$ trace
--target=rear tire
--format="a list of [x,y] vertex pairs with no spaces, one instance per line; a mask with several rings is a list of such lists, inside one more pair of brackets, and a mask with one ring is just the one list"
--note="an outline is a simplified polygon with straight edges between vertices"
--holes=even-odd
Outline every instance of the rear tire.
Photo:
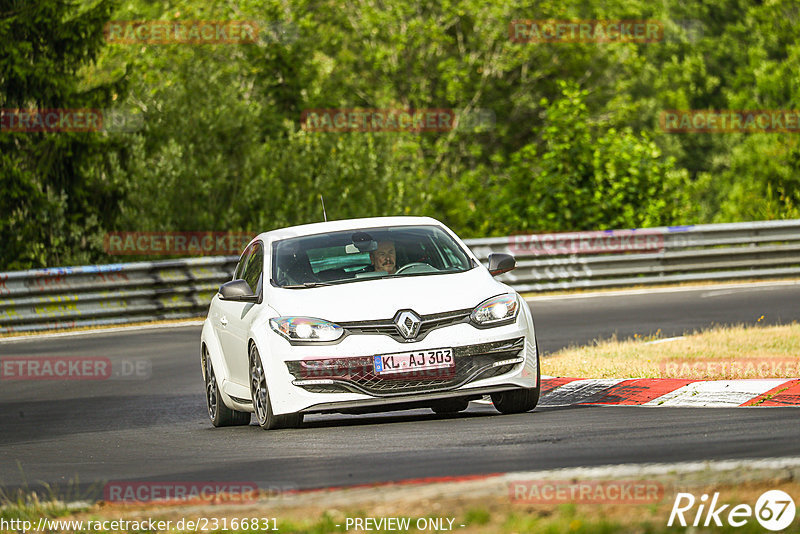
[[469,404],[469,401],[462,399],[446,399],[431,406],[431,410],[437,414],[443,415],[448,414],[454,414],[466,410]]
[[272,410],[271,404],[262,361],[255,345],[253,344],[250,349],[249,357],[250,369],[250,387],[256,421],[262,429],[267,430],[298,427],[303,420],[303,413],[293,413],[281,415],[275,415]]
[[221,397],[211,361],[205,349],[202,356],[204,369],[208,415],[214,427],[237,426],[249,425],[251,420],[251,414],[248,412],[242,412],[228,408],[224,403]]

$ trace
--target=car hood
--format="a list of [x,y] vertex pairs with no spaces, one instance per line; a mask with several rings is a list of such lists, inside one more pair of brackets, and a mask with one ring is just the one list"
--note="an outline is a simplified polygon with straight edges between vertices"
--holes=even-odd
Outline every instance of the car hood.
[[377,279],[303,289],[290,289],[270,288],[266,301],[280,316],[306,316],[326,319],[334,322],[391,319],[398,310],[411,309],[421,315],[472,308],[488,298],[511,290],[507,286],[493,279],[484,269],[478,267],[462,273]]

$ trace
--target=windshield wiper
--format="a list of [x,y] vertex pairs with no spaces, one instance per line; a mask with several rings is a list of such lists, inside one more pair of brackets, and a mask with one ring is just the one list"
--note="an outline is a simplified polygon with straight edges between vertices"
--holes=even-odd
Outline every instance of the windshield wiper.
[[323,286],[329,286],[333,284],[324,282],[305,282],[302,284],[292,285],[278,286],[285,289],[303,289],[316,287]]

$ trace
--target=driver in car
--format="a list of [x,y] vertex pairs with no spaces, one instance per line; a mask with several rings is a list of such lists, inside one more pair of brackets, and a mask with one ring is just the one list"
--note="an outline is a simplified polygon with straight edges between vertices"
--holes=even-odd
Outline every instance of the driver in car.
[[383,241],[378,243],[376,250],[370,252],[370,259],[375,271],[383,271],[393,275],[396,271],[396,252],[394,242],[390,241]]

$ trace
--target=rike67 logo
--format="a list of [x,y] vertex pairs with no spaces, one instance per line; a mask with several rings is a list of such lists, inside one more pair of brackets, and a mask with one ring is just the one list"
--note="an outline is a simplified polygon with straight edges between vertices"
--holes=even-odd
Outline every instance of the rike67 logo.
[[735,527],[740,527],[746,524],[754,517],[763,528],[772,531],[781,531],[790,526],[796,516],[796,506],[791,496],[781,490],[771,490],[762,494],[757,500],[754,508],[747,504],[740,504],[733,506],[729,504],[719,505],[719,492],[713,493],[710,503],[708,494],[703,494],[698,501],[691,493],[678,493],[668,520],[667,526],[679,525],[685,527],[689,526],[696,527],[722,526],[726,524]]

